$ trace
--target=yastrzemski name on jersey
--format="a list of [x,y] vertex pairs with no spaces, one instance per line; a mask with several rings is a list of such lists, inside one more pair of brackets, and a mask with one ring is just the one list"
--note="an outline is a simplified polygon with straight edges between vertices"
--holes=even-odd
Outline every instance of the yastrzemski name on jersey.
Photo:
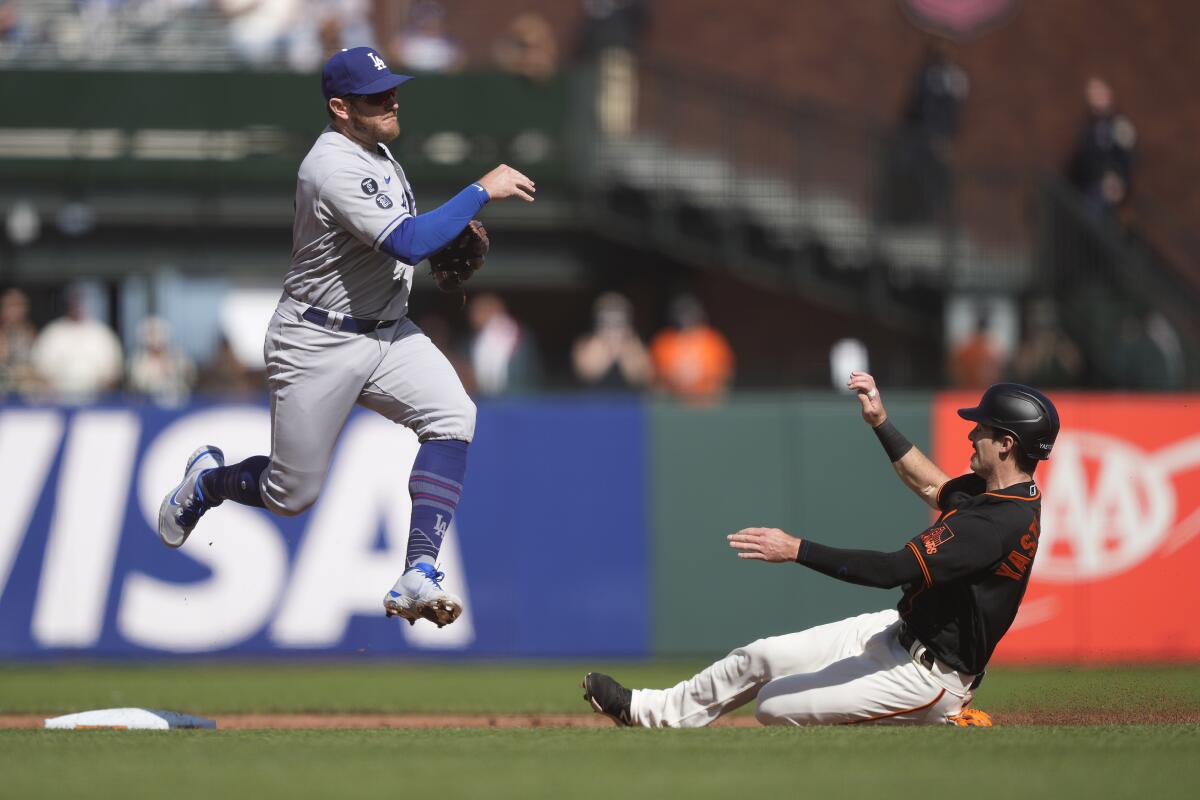
[[416,214],[414,198],[402,168],[383,144],[374,153],[329,127],[316,140],[298,170],[292,262],[283,287],[294,299],[324,309],[362,318],[395,319],[406,315],[414,268],[379,250],[380,244],[407,218]]
[[937,498],[943,513],[933,525],[906,544],[920,564],[924,579],[920,584],[906,586],[898,610],[911,631],[940,660],[959,671],[974,675],[982,672],[998,642],[1012,624],[1026,590],[1040,535],[1040,492],[1033,482],[1021,483],[989,493],[982,479],[971,473],[947,482]]

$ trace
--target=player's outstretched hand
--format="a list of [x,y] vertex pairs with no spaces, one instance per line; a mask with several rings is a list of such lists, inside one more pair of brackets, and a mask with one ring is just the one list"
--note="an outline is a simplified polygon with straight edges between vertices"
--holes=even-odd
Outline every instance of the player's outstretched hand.
[[863,372],[852,372],[847,385],[849,389],[857,392],[857,397],[862,407],[862,417],[873,428],[882,424],[887,418],[881,396],[877,388],[875,380],[870,374]]
[[777,528],[760,528],[756,527],[743,529],[727,536],[730,547],[739,551],[738,557],[742,559],[762,560],[773,563],[781,563],[795,561],[799,551],[801,539],[792,536]]
[[487,192],[490,200],[497,200],[516,196],[528,202],[533,202],[536,189],[533,181],[518,171],[502,163],[477,181]]

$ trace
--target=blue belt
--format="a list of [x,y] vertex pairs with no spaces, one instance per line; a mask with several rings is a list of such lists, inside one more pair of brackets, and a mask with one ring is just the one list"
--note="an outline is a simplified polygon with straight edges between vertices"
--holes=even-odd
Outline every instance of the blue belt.
[[394,325],[398,320],[384,320],[362,319],[339,314],[311,306],[303,312],[302,317],[315,324],[329,329],[359,334],[363,334]]

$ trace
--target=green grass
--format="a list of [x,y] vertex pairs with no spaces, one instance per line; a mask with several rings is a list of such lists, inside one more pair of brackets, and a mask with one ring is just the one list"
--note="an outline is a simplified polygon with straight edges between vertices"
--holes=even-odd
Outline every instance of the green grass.
[[[49,796],[211,798],[393,797],[474,798],[800,797],[922,798],[947,794],[978,798],[1047,797],[1062,798],[1135,797],[1141,800],[1193,796],[1200,783],[1200,725],[1165,724],[1085,727],[1000,726],[989,730],[903,727],[711,729],[686,731],[599,729],[449,730],[328,730],[117,732],[0,731],[0,798]],[[607,669],[632,685],[669,686],[702,663],[560,665],[361,663],[154,664],[60,664],[0,666],[0,713],[51,713],[119,705],[139,705],[213,714],[255,711],[586,712],[577,683],[586,667]],[[979,693],[978,706],[998,712],[1028,709],[1121,711],[1175,707],[1200,709],[1200,667],[1171,668],[994,670]]]
[[968,730],[929,728],[713,729],[696,731],[651,731],[610,729],[370,731],[259,731],[140,733],[0,732],[0,767],[4,772],[3,796],[169,797],[174,800],[220,797],[293,798],[306,797],[559,798],[798,797],[928,798],[932,796],[1094,798],[1098,797],[1189,798],[1200,783],[1200,727],[1194,725]]
[[[587,669],[606,670],[631,687],[670,686],[704,666],[704,662],[544,665],[496,663],[468,664],[421,664],[393,662],[206,664],[184,662],[141,665],[101,664],[0,665],[0,713],[46,713],[129,705],[213,713],[264,711],[395,712],[585,712],[578,683]],[[1179,707],[1200,709],[1200,667],[992,670],[978,693],[975,705],[990,711],[1095,709],[1101,711]]]

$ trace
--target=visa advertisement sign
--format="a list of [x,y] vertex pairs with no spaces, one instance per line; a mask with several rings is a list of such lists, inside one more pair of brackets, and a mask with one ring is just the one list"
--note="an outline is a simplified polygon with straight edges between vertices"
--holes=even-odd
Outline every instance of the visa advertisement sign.
[[[1060,413],[1061,431],[1049,460],[1040,464],[1035,477],[1043,492],[1042,531],[1028,591],[1013,626],[996,651],[995,662],[1190,660],[1200,659],[1200,623],[1194,611],[1200,607],[1200,456],[1200,395],[1087,395],[1064,393],[1051,395]],[[967,471],[971,449],[966,437],[971,424],[958,418],[955,409],[976,405],[977,394],[941,394],[935,403],[934,438],[937,463],[955,475]]]
[[200,405],[177,411],[127,406],[74,408],[0,407],[0,657],[296,653],[457,655],[482,657],[637,656],[649,651],[644,411],[635,403],[545,402],[482,405],[462,502],[440,556],[446,587],[464,598],[465,614],[447,628],[385,619],[381,600],[403,568],[410,508],[406,480],[419,444],[409,431],[367,411],[354,414],[344,430],[320,499],[307,513],[291,519],[226,502],[206,515],[183,548],[172,551],[161,544],[154,530],[161,497],[178,481],[190,451],[206,442],[222,447],[230,463],[269,450],[269,414],[258,405]]

